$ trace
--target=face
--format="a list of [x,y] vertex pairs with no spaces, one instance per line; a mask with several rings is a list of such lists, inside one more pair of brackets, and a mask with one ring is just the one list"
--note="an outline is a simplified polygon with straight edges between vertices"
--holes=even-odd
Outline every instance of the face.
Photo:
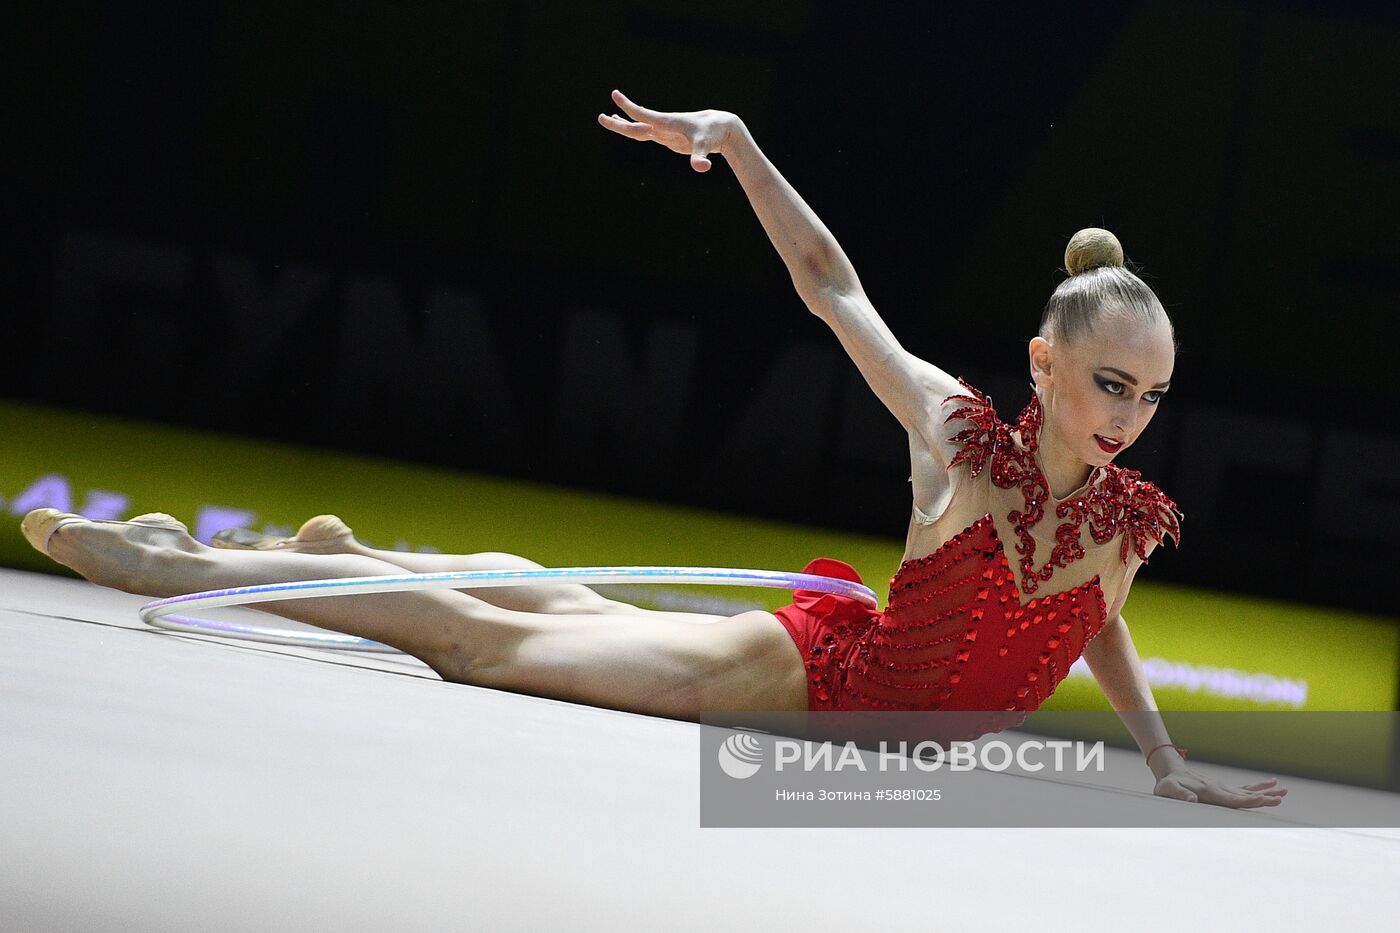
[[1112,315],[1099,321],[1091,332],[1070,343],[1032,339],[1030,350],[1032,376],[1041,396],[1045,417],[1041,443],[1043,448],[1048,440],[1058,449],[1092,466],[1105,465],[1134,443],[1155,414],[1171,380],[1175,353],[1171,329],[1166,323],[1150,326]]

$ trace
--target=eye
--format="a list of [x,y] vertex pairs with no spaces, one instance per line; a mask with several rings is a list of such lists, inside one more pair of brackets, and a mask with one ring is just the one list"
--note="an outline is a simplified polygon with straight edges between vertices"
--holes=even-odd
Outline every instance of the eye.
[[[1098,380],[1104,391],[1111,395],[1121,395],[1127,391],[1122,382],[1115,382],[1111,380]],[[1154,390],[1150,392],[1142,392],[1142,400],[1152,406],[1162,401],[1162,397],[1167,392]]]
[[1095,378],[1099,385],[1107,392],[1112,395],[1121,396],[1124,391],[1124,385],[1120,382],[1099,378]]

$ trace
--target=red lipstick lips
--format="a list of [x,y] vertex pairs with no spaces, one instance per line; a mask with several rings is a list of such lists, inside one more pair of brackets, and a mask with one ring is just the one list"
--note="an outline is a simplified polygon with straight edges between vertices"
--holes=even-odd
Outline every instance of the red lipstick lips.
[[1099,435],[1093,435],[1101,449],[1108,453],[1114,453],[1121,449],[1123,445],[1123,441],[1113,441]]

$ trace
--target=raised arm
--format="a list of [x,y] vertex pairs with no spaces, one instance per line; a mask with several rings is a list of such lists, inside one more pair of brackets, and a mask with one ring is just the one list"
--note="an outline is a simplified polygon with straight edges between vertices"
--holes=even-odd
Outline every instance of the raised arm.
[[829,325],[874,392],[906,430],[919,434],[933,451],[946,459],[952,454],[941,430],[940,402],[962,389],[951,375],[905,351],[870,303],[848,258],[827,228],[760,150],[744,123],[733,113],[710,110],[686,113],[663,113],[638,106],[616,90],[612,99],[629,117],[598,115],[601,125],[631,139],[655,141],[676,152],[690,155],[692,168],[703,173],[712,167],[708,155],[721,153],[732,168],[764,228],[788,268],[796,290],[809,309]]

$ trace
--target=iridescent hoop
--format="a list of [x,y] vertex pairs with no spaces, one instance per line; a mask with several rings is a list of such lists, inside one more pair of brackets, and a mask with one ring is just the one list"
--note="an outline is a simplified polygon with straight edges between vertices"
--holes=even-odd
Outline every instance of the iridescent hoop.
[[878,609],[878,598],[871,588],[849,580],[803,573],[716,568],[660,567],[585,567],[514,570],[485,570],[329,579],[249,586],[177,596],[152,602],[138,610],[142,622],[157,628],[292,646],[375,652],[397,652],[392,647],[360,637],[332,632],[285,629],[274,625],[193,618],[176,612],[246,605],[259,602],[444,588],[460,589],[538,585],[563,582],[582,584],[664,583],[738,586],[817,591],[855,599]]

